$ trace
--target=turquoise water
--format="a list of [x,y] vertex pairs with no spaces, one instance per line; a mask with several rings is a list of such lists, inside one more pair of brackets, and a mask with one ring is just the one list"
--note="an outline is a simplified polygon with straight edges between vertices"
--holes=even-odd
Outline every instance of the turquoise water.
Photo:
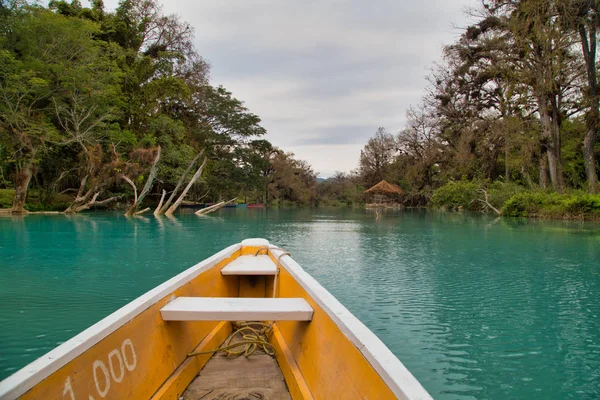
[[294,258],[386,343],[436,399],[600,399],[600,224],[501,220],[486,217],[416,211],[385,214],[380,220],[366,211],[226,209],[211,217],[199,218],[190,213],[173,219],[148,217],[127,219],[117,214],[103,213],[70,216],[56,215],[0,218],[0,379],[5,377],[163,281],[225,247],[248,237],[264,237],[292,252]]

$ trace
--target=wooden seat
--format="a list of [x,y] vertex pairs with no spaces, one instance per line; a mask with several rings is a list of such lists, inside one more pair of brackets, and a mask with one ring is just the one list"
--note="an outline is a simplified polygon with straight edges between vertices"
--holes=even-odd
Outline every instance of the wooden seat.
[[245,255],[237,258],[220,270],[222,275],[277,275],[277,267],[270,257],[266,255],[252,256],[254,255]]
[[313,314],[313,310],[306,300],[299,298],[236,298],[214,297],[179,297],[164,306],[160,311],[163,320],[168,321],[278,321],[282,320],[293,321],[311,321]]

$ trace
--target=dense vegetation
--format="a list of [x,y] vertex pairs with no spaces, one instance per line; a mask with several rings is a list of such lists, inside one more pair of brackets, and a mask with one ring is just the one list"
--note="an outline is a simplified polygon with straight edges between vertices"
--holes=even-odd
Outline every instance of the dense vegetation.
[[[154,181],[147,190],[140,190],[140,197],[157,203],[163,189],[168,193],[172,191],[189,164],[202,151],[207,160],[201,178],[191,187],[190,198],[207,202],[239,196],[248,201],[312,203],[316,176],[309,166],[277,148],[263,138],[265,131],[258,116],[252,113],[225,88],[211,86],[208,79],[209,65],[194,49],[192,27],[175,16],[164,14],[155,0],[122,0],[115,12],[106,12],[101,0],[92,0],[90,8],[83,7],[79,1],[51,1],[47,7],[18,0],[2,0],[0,4],[0,186],[3,200],[10,195],[12,211],[67,208],[73,212],[93,206],[132,202],[142,184]],[[151,169],[155,160],[156,170]]]
[[77,1],[52,1],[45,7],[18,0],[0,0],[0,205],[6,206],[10,197],[13,211],[51,209],[81,210],[91,205],[134,205],[148,193],[145,201],[157,203],[163,191],[168,195],[190,180],[180,180],[201,156],[207,159],[201,178],[191,186],[188,199],[209,202],[237,197],[242,201],[286,205],[355,205],[364,202],[364,190],[384,179],[404,189],[403,203],[408,206],[433,206],[455,210],[478,210],[511,216],[598,217],[600,212],[598,177],[600,148],[596,140],[600,123],[597,52],[600,0],[481,0],[479,8],[471,11],[474,22],[456,42],[444,48],[442,60],[432,69],[426,94],[420,103],[406,111],[406,127],[394,136],[380,127],[361,152],[358,169],[318,182],[311,166],[267,142],[260,120],[226,89],[209,84],[209,64],[194,50],[192,27],[175,16],[164,15],[155,0],[123,0],[114,12],[105,11],[101,0],[95,0],[88,9]]
[[381,127],[365,147],[360,158],[359,181],[366,187],[384,178],[406,189],[405,203],[413,205],[431,204],[450,209],[495,210],[509,216],[598,216],[600,205],[598,190],[599,149],[597,137],[600,122],[599,111],[597,48],[598,29],[600,25],[600,0],[482,0],[479,9],[471,11],[475,24],[466,28],[457,42],[445,47],[442,62],[434,67],[430,76],[427,93],[420,104],[407,111],[407,127],[394,136]]

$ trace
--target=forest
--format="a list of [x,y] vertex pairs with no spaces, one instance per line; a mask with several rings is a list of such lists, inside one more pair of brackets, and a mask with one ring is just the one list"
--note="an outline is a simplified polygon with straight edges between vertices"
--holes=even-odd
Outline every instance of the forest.
[[441,61],[431,69],[425,97],[406,112],[406,127],[394,135],[380,127],[364,148],[360,157],[360,167],[350,178],[367,188],[384,178],[401,186],[405,190],[404,204],[416,206],[428,204],[449,209],[479,210],[511,216],[575,217],[600,214],[598,177],[600,148],[597,142],[599,114],[597,43],[600,20],[600,2],[596,0],[484,0],[468,12],[474,24],[465,28],[457,41],[444,47]]
[[212,86],[209,81],[210,64],[193,47],[193,28],[177,16],[164,14],[156,0],[123,0],[114,12],[107,12],[101,0],[92,1],[89,9],[77,1],[51,1],[47,7],[20,0],[3,0],[0,5],[0,207],[10,208],[13,213],[48,210],[74,212],[100,207],[127,208],[130,214],[140,211],[142,204],[156,204],[162,199],[163,213],[185,197],[196,201],[211,202],[237,197],[249,202],[310,204],[316,177],[308,164],[277,148],[264,138],[266,132],[259,119],[225,88]]
[[267,142],[261,120],[227,89],[209,84],[210,65],[193,47],[193,28],[176,16],[164,14],[156,0],[123,0],[115,11],[106,11],[101,0],[94,0],[88,9],[77,1],[51,1],[46,7],[17,0],[0,1],[0,206],[16,212],[46,210],[75,212],[98,207],[124,208],[134,214],[150,203],[164,212],[185,197],[193,201],[214,202],[237,197],[238,201],[285,205],[354,206],[364,203],[364,190],[384,179],[404,189],[403,204],[409,207],[433,206],[453,210],[474,210],[504,215],[573,218],[600,216],[598,130],[600,123],[597,52],[600,0],[482,0],[469,12],[472,22],[454,43],[445,46],[439,62],[431,68],[424,97],[406,112],[406,126],[397,133],[379,127],[361,151],[357,169],[320,180],[309,164]]

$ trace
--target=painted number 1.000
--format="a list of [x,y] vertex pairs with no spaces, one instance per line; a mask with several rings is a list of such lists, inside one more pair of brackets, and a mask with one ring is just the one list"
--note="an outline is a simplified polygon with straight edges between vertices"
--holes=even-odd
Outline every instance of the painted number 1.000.
[[[102,398],[107,396],[111,387],[111,382],[119,383],[122,382],[127,371],[131,372],[135,370],[137,363],[136,355],[132,341],[129,338],[124,340],[120,347],[109,352],[106,363],[102,360],[96,360],[93,362],[92,369],[95,386],[98,395]],[[63,393],[63,397],[68,395],[70,400],[76,400],[72,385],[70,375],[65,382]],[[89,394],[89,400],[94,400],[93,396]]]

